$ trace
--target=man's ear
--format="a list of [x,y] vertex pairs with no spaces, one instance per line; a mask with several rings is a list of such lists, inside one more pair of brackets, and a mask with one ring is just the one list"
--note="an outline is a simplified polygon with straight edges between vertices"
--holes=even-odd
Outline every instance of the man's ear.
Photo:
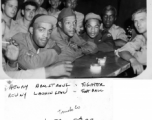
[[2,4],[2,9],[4,12],[4,4]]
[[115,20],[116,22],[117,18],[115,15]]
[[51,4],[51,0],[48,0],[49,4]]
[[22,15],[24,16],[24,10],[21,10]]
[[58,7],[61,3],[61,1],[59,1],[59,4]]
[[30,27],[29,30],[30,33],[33,34],[33,27]]
[[62,24],[60,20],[58,23],[58,24],[60,28],[62,28]]

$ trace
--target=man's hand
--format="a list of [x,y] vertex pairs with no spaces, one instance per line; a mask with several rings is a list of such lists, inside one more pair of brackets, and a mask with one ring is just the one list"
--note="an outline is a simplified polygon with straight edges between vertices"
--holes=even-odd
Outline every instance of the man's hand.
[[81,48],[82,52],[86,54],[91,54],[89,53],[93,54],[97,52],[98,50],[98,49],[95,43],[88,41],[86,45]]
[[72,75],[71,74],[70,71],[71,73],[73,66],[71,63],[72,62],[66,61],[64,62],[58,63],[54,65],[50,66],[45,69],[46,74],[46,78],[51,77],[68,76]]
[[130,59],[131,65],[133,68],[133,70],[135,74],[139,74],[143,72],[144,68],[143,70],[143,65],[138,62],[135,58],[132,58]]
[[7,46],[5,54],[7,58],[11,61],[16,61],[18,59],[19,51],[19,47],[17,43],[13,40],[9,42],[11,43],[8,45]]

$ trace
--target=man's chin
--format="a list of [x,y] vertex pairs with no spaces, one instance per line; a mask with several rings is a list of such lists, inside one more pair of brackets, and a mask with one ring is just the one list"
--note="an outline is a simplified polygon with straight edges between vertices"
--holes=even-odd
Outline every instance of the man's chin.
[[68,35],[71,37],[75,36],[74,35],[74,33],[69,33]]

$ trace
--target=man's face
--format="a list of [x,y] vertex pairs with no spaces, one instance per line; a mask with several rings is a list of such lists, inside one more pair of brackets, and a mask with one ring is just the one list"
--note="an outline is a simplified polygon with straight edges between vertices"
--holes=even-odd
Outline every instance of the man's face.
[[86,28],[87,34],[88,34],[90,38],[94,38],[99,34],[100,26],[99,20],[95,19],[92,19],[88,20],[86,24]]
[[134,19],[134,24],[138,32],[143,34],[143,33],[147,32],[147,14],[144,12],[140,13],[135,14]]
[[61,29],[62,29],[64,33],[70,37],[71,37],[75,34],[76,26],[76,20],[75,16],[68,16],[70,17],[63,18],[62,23],[61,21],[62,26],[61,24]]
[[4,12],[9,18],[13,18],[16,14],[18,6],[18,1],[16,0],[11,0],[7,1],[7,2],[4,6]]
[[50,3],[52,8],[57,9],[61,2],[60,0],[49,0],[49,4]]
[[77,0],[66,0],[65,5],[66,7],[70,7],[71,9],[75,9],[75,8],[77,5]]
[[31,21],[35,15],[36,11],[36,7],[31,5],[27,5],[25,8],[24,13],[24,18],[29,21]]
[[103,16],[103,23],[104,27],[110,29],[108,28],[112,28],[110,27],[114,24],[115,18],[116,20],[114,12],[111,10],[107,11],[106,10]]
[[46,23],[36,23],[38,24],[34,24],[33,33],[33,39],[36,45],[40,48],[44,48],[46,45],[49,39],[52,32],[53,28],[52,24]]
[[37,2],[40,7],[43,3],[44,1],[44,0],[35,0],[35,2]]

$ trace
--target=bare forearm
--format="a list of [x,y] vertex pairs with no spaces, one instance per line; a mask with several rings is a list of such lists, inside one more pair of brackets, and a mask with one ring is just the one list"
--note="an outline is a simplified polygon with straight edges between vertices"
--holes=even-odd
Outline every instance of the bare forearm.
[[114,41],[116,46],[119,47],[120,47],[124,46],[127,42],[123,40],[119,39],[118,39]]
[[130,61],[131,58],[134,58],[134,56],[133,56],[127,51],[123,51],[118,53],[120,57],[127,61]]

